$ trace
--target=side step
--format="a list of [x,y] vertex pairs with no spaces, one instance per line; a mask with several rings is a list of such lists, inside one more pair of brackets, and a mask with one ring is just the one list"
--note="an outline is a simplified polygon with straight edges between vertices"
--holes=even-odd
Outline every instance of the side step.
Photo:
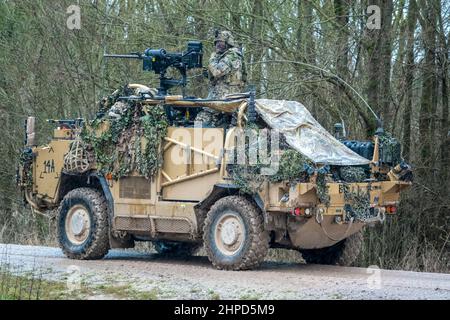
[[149,232],[153,237],[157,233],[167,233],[190,234],[194,234],[194,226],[190,220],[186,218],[176,217],[171,218],[167,217],[149,216],[114,216],[114,229],[120,231],[132,231]]

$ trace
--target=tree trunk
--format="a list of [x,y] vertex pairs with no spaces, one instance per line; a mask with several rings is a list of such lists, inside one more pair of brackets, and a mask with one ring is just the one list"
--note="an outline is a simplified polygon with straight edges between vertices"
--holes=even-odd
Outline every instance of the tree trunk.
[[[262,60],[264,56],[266,50],[263,45],[264,42],[263,27],[262,21],[263,17],[263,5],[262,0],[255,0],[253,4],[253,11],[254,15],[251,21],[250,30],[252,38],[256,44],[254,49],[251,55],[250,61],[254,63]],[[266,66],[262,63],[258,63],[251,67],[251,79],[253,79],[252,84],[256,84],[257,95],[261,92],[265,91],[264,84],[265,82],[261,81],[263,77],[263,70]],[[248,73],[250,70],[247,70]]]
[[339,34],[337,41],[336,47],[337,51],[337,61],[336,63],[338,76],[347,81],[349,73],[348,64],[349,46],[347,29],[347,25],[349,21],[349,10],[350,6],[348,0],[334,0],[334,7],[336,20],[340,27]]
[[381,12],[382,16],[380,46],[381,61],[380,68],[381,75],[380,81],[379,94],[383,117],[387,126],[392,119],[391,104],[391,63],[392,49],[391,51],[392,24],[393,2],[390,0],[384,0],[382,4]]
[[440,34],[439,32],[440,47],[439,64],[441,83],[442,111],[440,141],[440,163],[443,186],[442,194],[446,194],[449,186],[448,176],[450,157],[449,148],[450,150],[450,139],[449,98],[448,89],[449,83],[448,79],[449,65],[449,48],[448,39],[450,36],[450,32],[446,40],[445,30],[443,25],[441,9],[438,13]]
[[419,116],[420,144],[420,167],[418,171],[420,177],[425,177],[427,174],[431,179],[430,170],[433,165],[432,132],[431,132],[434,113],[437,93],[436,68],[436,29],[437,25],[436,12],[434,6],[435,0],[429,1],[422,0],[420,4],[423,17],[419,20],[422,26],[422,35],[425,54],[422,66],[422,92]]
[[414,33],[417,20],[417,5],[415,0],[410,0],[408,13],[407,30],[406,60],[405,67],[405,105],[403,123],[403,156],[406,160],[410,160],[411,136],[411,124],[412,102],[413,89],[414,69]]
[[368,80],[367,89],[368,101],[372,108],[381,115],[385,122],[390,121],[390,117],[391,87],[390,83],[391,63],[391,45],[392,19],[393,5],[391,0],[377,0],[370,4],[379,6],[381,15],[381,28],[377,29],[367,30],[366,35],[366,46],[368,57]]

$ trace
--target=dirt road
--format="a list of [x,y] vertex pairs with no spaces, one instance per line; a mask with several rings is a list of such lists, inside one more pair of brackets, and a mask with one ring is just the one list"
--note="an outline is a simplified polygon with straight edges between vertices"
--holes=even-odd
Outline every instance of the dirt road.
[[[308,265],[300,263],[283,263],[267,261],[258,270],[237,272],[214,270],[205,256],[194,256],[188,260],[161,257],[157,254],[142,253],[132,250],[112,250],[103,260],[95,261],[68,260],[59,248],[0,244],[0,262],[3,266],[8,265],[13,272],[39,272],[44,279],[62,281],[71,288],[79,282],[93,286],[129,286],[138,292],[155,292],[157,299],[450,299],[450,274],[426,273],[384,270],[373,268],[357,268],[316,265]],[[109,298],[101,294],[97,296],[91,294],[88,298]]]

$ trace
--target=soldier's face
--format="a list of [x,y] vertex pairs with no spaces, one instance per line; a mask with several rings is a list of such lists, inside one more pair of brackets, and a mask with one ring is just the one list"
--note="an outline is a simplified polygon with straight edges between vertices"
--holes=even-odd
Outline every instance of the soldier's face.
[[226,47],[226,43],[223,41],[216,41],[215,48],[217,53],[221,53],[225,51]]

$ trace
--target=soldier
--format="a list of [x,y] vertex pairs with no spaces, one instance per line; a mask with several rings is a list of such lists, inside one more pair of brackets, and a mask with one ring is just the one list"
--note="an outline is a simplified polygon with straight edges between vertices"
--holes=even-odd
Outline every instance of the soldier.
[[[214,43],[215,47],[215,51],[210,57],[208,66],[209,90],[208,99],[223,99],[229,94],[242,92],[244,88],[246,80],[246,73],[242,54],[237,47],[232,35],[229,31],[216,32]],[[196,116],[196,121],[202,121],[206,124],[215,126],[220,121],[221,113],[209,108],[205,108]]]

